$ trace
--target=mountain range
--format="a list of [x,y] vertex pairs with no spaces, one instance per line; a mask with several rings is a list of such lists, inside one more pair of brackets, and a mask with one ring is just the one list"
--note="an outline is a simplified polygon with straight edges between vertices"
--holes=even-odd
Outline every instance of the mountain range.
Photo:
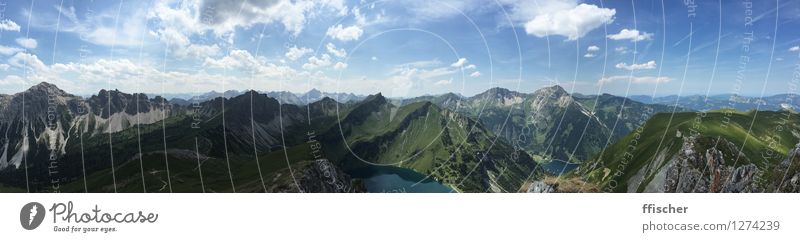
[[751,97],[732,94],[722,94],[720,95],[691,95],[683,96],[673,95],[657,97],[642,95],[635,95],[630,97],[630,99],[644,103],[651,104],[659,104],[677,106],[693,110],[704,111],[708,111],[724,109],[735,109],[739,111],[745,112],[753,110],[778,111],[786,109],[797,109],[800,105],[800,96],[793,94],[783,94],[761,97]]
[[45,82],[20,93],[0,96],[0,191],[61,192],[376,192],[396,190],[418,192],[599,192],[732,192],[795,191],[800,178],[794,154],[799,135],[797,115],[791,111],[745,112],[728,109],[699,113],[691,106],[645,103],[608,94],[598,95],[570,94],[559,86],[546,87],[527,94],[496,87],[471,97],[451,93],[404,99],[388,98],[379,93],[367,96],[333,94],[313,90],[300,96],[286,92],[259,93],[255,91],[214,93],[188,100],[104,90],[88,97],[75,96]]
[[684,108],[676,108],[659,104],[646,104],[607,94],[597,96],[571,95],[558,85],[540,89],[532,93],[521,93],[501,88],[495,88],[471,97],[462,97],[452,93],[439,96],[426,96],[410,99],[405,102],[430,101],[440,106],[450,108],[479,120],[494,132],[521,149],[541,159],[555,159],[578,162],[588,159],[591,155],[599,152],[603,147],[627,134],[656,113],[689,111]]
[[[347,102],[364,100],[365,96],[350,93],[324,92],[316,89],[312,89],[304,93],[296,93],[285,91],[275,91],[263,92],[268,96],[277,100],[285,104],[304,105],[318,101],[326,97],[345,103]],[[196,95],[190,94],[168,94],[163,96],[168,96],[171,103],[184,106],[192,104],[207,101],[219,97],[229,98],[241,95],[249,91],[228,90],[222,93],[214,91],[212,91]],[[152,96],[156,96],[159,94],[148,94]]]

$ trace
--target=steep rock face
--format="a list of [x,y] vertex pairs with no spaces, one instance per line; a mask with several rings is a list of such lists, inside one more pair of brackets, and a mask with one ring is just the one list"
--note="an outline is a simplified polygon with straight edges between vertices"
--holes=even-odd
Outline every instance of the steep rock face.
[[298,184],[302,192],[323,193],[341,193],[364,192],[367,190],[360,184],[356,182],[348,175],[332,163],[325,159],[318,159],[313,162],[302,170],[302,175],[299,180]]
[[294,176],[286,175],[280,175],[289,173],[288,169],[281,170],[275,173],[277,178],[267,186],[268,192],[295,192],[318,193],[361,193],[367,191],[359,179],[354,179],[345,173],[337,166],[326,159],[316,159],[318,160],[300,162],[302,165],[295,166],[293,172]]
[[99,116],[79,116],[78,125],[82,124],[86,125],[83,130],[94,130],[93,134],[106,133],[116,133],[137,125],[144,125],[156,123],[172,115],[170,108],[164,109],[153,109],[145,112],[141,112],[134,114],[129,114],[126,112],[122,112],[114,113],[110,116],[106,118],[103,118]]
[[254,150],[263,151],[269,151],[280,146],[285,142],[290,144],[297,143],[302,137],[295,134],[291,131],[303,126],[304,114],[299,107],[292,105],[280,104],[276,99],[251,91],[229,99],[218,98],[202,103],[196,114],[203,117],[205,127],[200,135],[210,142],[212,147],[208,154],[224,157],[226,153],[239,153],[252,154]]
[[534,193],[594,193],[599,192],[599,189],[593,184],[587,182],[577,177],[555,177],[549,176],[542,179],[530,182],[527,186],[522,188],[521,192]]
[[86,108],[80,97],[70,95],[51,84],[41,83],[21,93],[3,96],[0,101],[0,143],[2,150],[0,157],[0,171],[10,166],[17,168],[26,160],[45,160],[52,156],[57,156],[64,153],[64,147],[70,138],[69,129],[74,118],[82,110]]
[[558,188],[558,184],[548,184],[543,181],[533,181],[527,190],[527,193],[551,193],[555,192]]
[[131,94],[123,93],[117,90],[108,91],[106,90],[102,90],[96,95],[94,95],[86,100],[87,103],[90,107],[92,113],[101,117],[102,118],[107,118],[111,115],[123,112],[131,115],[143,112],[147,112],[153,109],[161,109],[168,108],[168,103],[165,99],[158,97],[150,99],[144,94],[139,93]]
[[97,94],[87,99],[85,103],[88,107],[86,114],[78,117],[76,124],[83,124],[83,130],[90,130],[93,134],[108,133],[115,133],[126,129],[136,125],[142,125],[151,124],[162,120],[172,115],[173,111],[173,107],[163,97],[148,98],[147,95],[139,93],[131,94],[123,93],[117,90],[108,91],[102,90]]
[[[698,192],[704,193],[708,192],[715,193],[724,192],[729,193],[752,192],[762,192],[756,182],[762,171],[749,161],[742,152],[735,152],[739,149],[732,143],[724,139],[712,139],[696,136],[691,136],[684,139],[683,145],[675,157],[667,163],[665,178],[663,182],[663,191],[683,193]],[[714,145],[708,149],[703,145],[699,144],[701,139],[705,141],[711,141]],[[745,164],[737,167],[731,165],[738,156],[738,164]],[[727,157],[730,162],[725,162]]]
[[[71,174],[82,168],[75,165],[74,158],[66,159],[70,152],[79,154],[80,150],[67,148],[77,146],[77,141],[111,133],[116,133],[127,129],[137,124],[149,124],[154,123],[172,115],[172,106],[161,98],[149,99],[144,94],[127,94],[116,91],[103,91],[87,99],[67,93],[54,85],[44,82],[34,86],[23,92],[12,95],[4,95],[0,97],[0,182],[19,187],[30,187],[33,192],[51,183],[52,179],[74,180]],[[102,156],[87,156],[88,164],[96,164],[96,160],[100,160]],[[105,136],[99,142],[107,142],[109,137]]]
[[785,192],[790,192],[795,193],[800,192],[800,144],[797,144],[788,154],[786,158],[776,167],[773,173],[774,177],[772,180],[768,191]]

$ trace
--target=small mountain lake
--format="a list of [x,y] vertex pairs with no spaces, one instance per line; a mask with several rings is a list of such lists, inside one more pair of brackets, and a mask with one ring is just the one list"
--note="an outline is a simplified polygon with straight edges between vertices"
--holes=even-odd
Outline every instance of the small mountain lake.
[[540,164],[541,167],[546,174],[555,176],[559,176],[563,174],[571,171],[578,167],[581,164],[575,163],[571,163],[561,160],[554,159]]
[[347,172],[354,178],[358,178],[362,179],[368,192],[377,193],[387,192],[392,193],[445,193],[454,192],[450,188],[439,183],[432,179],[428,178],[423,174],[417,172],[411,169],[391,166],[371,166],[357,169]]

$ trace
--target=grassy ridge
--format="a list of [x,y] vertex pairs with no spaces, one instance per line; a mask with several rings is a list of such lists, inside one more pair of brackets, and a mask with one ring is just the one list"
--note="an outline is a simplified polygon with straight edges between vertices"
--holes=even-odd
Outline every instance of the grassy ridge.
[[407,104],[398,108],[379,97],[361,104],[350,114],[357,115],[343,119],[341,131],[337,128],[328,132],[325,137],[326,155],[340,164],[346,170],[355,170],[372,163],[405,167],[430,176],[434,179],[459,191],[475,192],[496,191],[516,191],[530,175],[534,174],[535,163],[526,153],[520,153],[518,157],[512,157],[513,148],[472,119],[425,101]]
[[[643,125],[608,148],[596,158],[585,163],[581,168],[588,180],[608,189],[613,185],[613,191],[620,192],[626,191],[628,181],[646,166],[655,166],[657,170],[662,168],[670,158],[674,156],[681,147],[685,136],[696,134],[711,138],[722,138],[740,147],[744,157],[733,156],[724,157],[727,164],[739,166],[752,163],[761,168],[773,165],[781,161],[789,150],[798,143],[798,139],[792,131],[800,128],[800,117],[795,113],[767,111],[745,113],[727,110],[721,110],[704,114],[691,112],[670,114],[671,113],[661,113],[654,116]],[[653,178],[655,171],[650,176],[643,178],[647,181]]]

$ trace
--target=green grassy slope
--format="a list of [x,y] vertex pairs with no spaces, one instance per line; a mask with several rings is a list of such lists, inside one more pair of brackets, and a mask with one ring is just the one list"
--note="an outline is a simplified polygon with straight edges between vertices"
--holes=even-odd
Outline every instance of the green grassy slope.
[[[595,183],[608,190],[623,192],[627,189],[629,180],[644,168],[658,170],[680,150],[686,136],[698,134],[705,138],[698,142],[703,149],[715,146],[715,140],[722,139],[733,143],[743,154],[739,158],[737,150],[726,150],[725,164],[737,167],[751,163],[764,170],[784,159],[788,151],[798,143],[798,134],[792,131],[800,129],[800,116],[794,113],[766,111],[745,113],[726,110],[704,113],[689,112],[672,114],[666,113],[657,114],[640,127],[603,151],[601,155],[583,164],[580,169],[582,174],[591,182]],[[653,178],[655,172],[648,172],[648,176],[644,177],[645,181]],[[636,190],[641,191],[644,187],[640,187]]]
[[339,162],[345,170],[361,168],[370,164],[402,166],[430,176],[436,180],[459,191],[475,192],[494,191],[516,191],[529,176],[538,177],[534,171],[536,164],[526,153],[515,153],[512,147],[473,120],[462,115],[439,107],[429,102],[415,102],[398,108],[381,97],[370,97],[343,119],[341,128],[335,127],[323,136],[326,155]]

